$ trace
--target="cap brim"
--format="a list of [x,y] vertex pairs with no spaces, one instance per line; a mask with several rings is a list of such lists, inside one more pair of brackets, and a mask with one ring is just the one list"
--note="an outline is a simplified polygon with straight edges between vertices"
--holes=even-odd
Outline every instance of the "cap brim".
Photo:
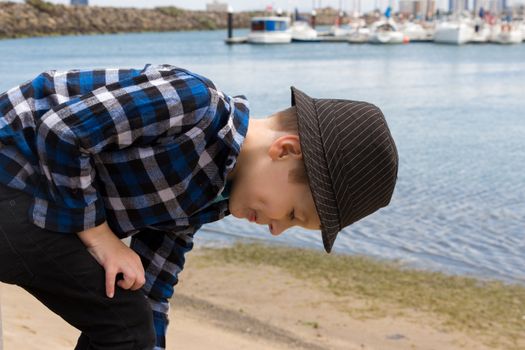
[[299,135],[307,177],[316,208],[318,214],[320,218],[323,243],[326,252],[330,253],[335,240],[338,233],[341,229],[338,208],[327,161],[325,156],[324,147],[319,125],[320,123],[316,110],[316,100],[310,97],[298,89],[292,86],[291,91],[292,106],[296,106]]

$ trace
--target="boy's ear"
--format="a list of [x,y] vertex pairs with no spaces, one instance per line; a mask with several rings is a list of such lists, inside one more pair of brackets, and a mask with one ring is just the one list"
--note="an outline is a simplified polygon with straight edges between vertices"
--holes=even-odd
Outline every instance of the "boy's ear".
[[300,143],[298,135],[289,134],[280,137],[273,142],[270,147],[268,153],[272,160],[277,160],[290,158],[295,159],[302,159],[302,152]]

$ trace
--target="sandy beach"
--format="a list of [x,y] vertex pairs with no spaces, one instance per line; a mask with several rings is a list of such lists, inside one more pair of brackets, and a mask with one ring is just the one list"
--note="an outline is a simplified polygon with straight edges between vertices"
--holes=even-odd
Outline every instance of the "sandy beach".
[[[330,294],[318,284],[306,279],[298,278],[284,269],[273,266],[232,263],[205,258],[206,254],[203,250],[196,250],[188,256],[186,268],[180,276],[170,315],[171,322],[168,335],[168,349],[202,350],[207,349],[225,350],[236,349],[264,350],[268,349],[327,349],[342,350],[365,349],[469,349],[482,350],[499,348],[495,346],[489,346],[472,332],[465,332],[446,325],[445,320],[437,315],[419,310],[407,309],[388,302],[379,302],[356,296]],[[34,298],[18,287],[2,284],[1,289],[1,299],[5,350],[24,349],[73,349],[78,332],[45,308]]]

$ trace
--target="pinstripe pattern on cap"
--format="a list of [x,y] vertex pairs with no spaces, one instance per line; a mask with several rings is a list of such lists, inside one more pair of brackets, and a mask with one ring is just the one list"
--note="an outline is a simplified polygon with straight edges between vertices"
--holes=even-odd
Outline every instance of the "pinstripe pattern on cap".
[[329,253],[340,230],[385,206],[390,202],[397,178],[398,156],[395,144],[381,110],[368,102],[334,99],[313,99],[295,87],[291,87],[292,93],[292,105],[296,106],[298,117],[298,131],[307,175],[317,211],[321,221],[321,228],[324,248]]

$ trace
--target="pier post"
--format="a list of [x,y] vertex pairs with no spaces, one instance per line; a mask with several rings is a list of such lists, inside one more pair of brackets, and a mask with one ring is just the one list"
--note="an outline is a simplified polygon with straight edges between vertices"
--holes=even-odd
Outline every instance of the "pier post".
[[343,12],[341,9],[338,13],[336,24],[337,27],[340,27],[342,23],[343,16]]
[[233,8],[230,6],[228,6],[227,20],[228,32],[228,39],[231,39],[233,36]]

